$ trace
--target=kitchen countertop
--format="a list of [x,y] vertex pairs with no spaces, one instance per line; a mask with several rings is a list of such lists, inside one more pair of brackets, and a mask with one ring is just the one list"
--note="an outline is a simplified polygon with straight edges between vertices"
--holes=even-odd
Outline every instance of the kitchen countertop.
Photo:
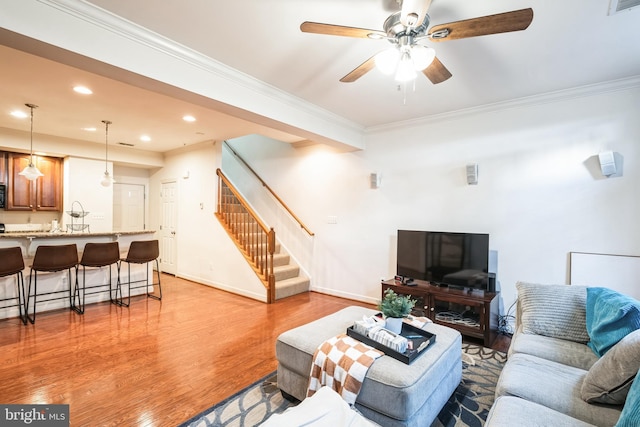
[[25,238],[29,239],[36,238],[69,238],[76,237],[80,238],[87,237],[113,236],[143,234],[152,234],[156,232],[155,230],[140,230],[136,231],[123,231],[101,232],[76,232],[72,233],[66,232],[29,231],[19,232],[10,232],[0,233],[0,239],[17,238]]

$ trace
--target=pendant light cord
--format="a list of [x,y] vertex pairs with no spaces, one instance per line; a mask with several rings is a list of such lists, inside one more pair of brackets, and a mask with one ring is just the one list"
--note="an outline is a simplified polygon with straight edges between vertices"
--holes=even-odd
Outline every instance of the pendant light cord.
[[109,125],[113,122],[106,120],[102,120],[102,121],[105,125],[105,173],[108,173],[108,131]]
[[33,121],[34,115],[33,110],[39,106],[32,104],[24,104],[31,110],[30,113],[30,160],[29,167],[33,166]]

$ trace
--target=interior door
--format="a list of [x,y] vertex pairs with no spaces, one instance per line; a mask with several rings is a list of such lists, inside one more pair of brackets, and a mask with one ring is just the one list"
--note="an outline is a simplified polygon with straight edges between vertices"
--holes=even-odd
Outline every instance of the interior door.
[[114,231],[136,231],[145,229],[145,186],[141,184],[114,183],[113,192],[114,207],[113,210],[113,227]]
[[160,236],[161,236],[160,253],[160,260],[161,270],[166,273],[172,274],[176,275],[176,248],[177,244],[176,237],[177,211],[177,184],[175,180],[161,183],[161,200],[162,212]]

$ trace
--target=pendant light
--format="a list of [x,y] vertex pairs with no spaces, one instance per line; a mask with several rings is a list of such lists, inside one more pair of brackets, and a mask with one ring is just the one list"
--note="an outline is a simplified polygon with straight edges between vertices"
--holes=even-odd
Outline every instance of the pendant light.
[[101,185],[105,187],[109,187],[115,181],[110,175],[108,171],[108,126],[113,122],[106,120],[101,120],[105,125],[105,171],[103,177],[101,181]]
[[22,170],[19,174],[27,178],[28,180],[33,181],[39,177],[44,176],[33,163],[33,110],[39,106],[32,104],[25,104],[31,111],[31,117],[30,140],[30,160],[29,165]]

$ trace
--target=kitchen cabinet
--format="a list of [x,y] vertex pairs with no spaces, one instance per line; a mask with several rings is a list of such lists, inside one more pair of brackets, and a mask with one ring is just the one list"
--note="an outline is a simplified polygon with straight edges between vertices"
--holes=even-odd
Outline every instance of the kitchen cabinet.
[[45,175],[33,181],[28,180],[19,174],[30,162],[29,154],[9,153],[8,160],[7,210],[22,211],[60,211],[62,207],[62,159],[58,158],[41,156],[33,156],[34,165]]
[[6,184],[7,180],[7,153],[5,152],[0,151],[0,184]]

